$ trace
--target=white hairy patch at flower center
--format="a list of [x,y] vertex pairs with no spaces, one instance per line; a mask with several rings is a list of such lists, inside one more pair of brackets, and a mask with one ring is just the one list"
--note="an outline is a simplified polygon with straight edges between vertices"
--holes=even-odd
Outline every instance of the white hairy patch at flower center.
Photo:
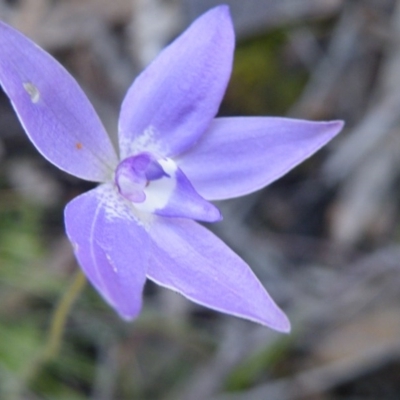
[[132,140],[130,137],[126,139],[123,135],[120,143],[121,153],[122,159],[145,151],[150,152],[153,154],[163,154],[164,150],[158,139],[158,136],[156,128],[150,125],[146,130]]

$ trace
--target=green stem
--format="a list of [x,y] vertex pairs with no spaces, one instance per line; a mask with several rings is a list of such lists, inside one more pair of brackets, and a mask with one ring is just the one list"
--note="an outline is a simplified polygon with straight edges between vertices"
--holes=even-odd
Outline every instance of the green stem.
[[75,301],[84,288],[86,283],[86,279],[84,275],[81,271],[78,271],[69,287],[60,300],[54,311],[49,330],[47,343],[45,345],[42,351],[32,361],[22,375],[22,381],[25,387],[38,375],[43,367],[57,356],[60,350],[63,336],[68,315]]
[[43,361],[46,362],[50,361],[58,355],[60,349],[63,336],[68,315],[75,301],[84,288],[86,283],[86,279],[83,273],[79,270],[76,274],[69,288],[64,294],[58,304],[53,315],[49,331],[48,340],[43,352]]

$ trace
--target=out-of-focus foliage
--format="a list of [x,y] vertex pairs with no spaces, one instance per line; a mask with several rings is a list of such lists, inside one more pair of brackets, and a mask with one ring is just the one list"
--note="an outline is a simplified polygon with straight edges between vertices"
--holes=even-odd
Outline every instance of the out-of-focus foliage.
[[285,113],[290,105],[294,103],[300,94],[305,83],[307,74],[304,68],[292,68],[286,63],[284,51],[288,41],[284,30],[275,30],[263,36],[248,39],[238,45],[235,54],[235,62],[230,85],[226,95],[226,101],[230,106],[230,111],[242,115],[281,115]]

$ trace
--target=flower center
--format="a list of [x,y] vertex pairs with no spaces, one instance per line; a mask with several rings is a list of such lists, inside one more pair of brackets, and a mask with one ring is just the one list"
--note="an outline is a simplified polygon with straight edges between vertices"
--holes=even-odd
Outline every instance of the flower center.
[[114,179],[119,192],[123,197],[131,202],[137,210],[141,212],[150,213],[165,217],[188,218],[211,222],[217,221],[221,219],[221,215],[218,209],[198,194],[186,176],[173,160],[169,158],[157,158],[152,153],[144,152],[133,156],[129,157],[120,162],[116,170]]
[[117,167],[115,175],[115,182],[121,195],[127,199],[134,203],[143,203],[146,199],[146,188],[154,181],[160,180],[165,177],[170,178],[169,174],[165,172],[159,161],[150,153],[144,153],[146,152],[126,158]]

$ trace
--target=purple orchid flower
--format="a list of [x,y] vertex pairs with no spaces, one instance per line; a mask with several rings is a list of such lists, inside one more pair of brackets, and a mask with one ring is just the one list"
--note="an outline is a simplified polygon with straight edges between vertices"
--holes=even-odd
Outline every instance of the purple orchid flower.
[[20,33],[0,22],[0,84],[10,99],[22,125],[33,143],[45,158],[64,171],[83,179],[101,183],[96,188],[72,200],[65,208],[66,231],[80,265],[91,283],[120,315],[127,320],[135,318],[141,310],[143,288],[147,278],[160,285],[171,289],[204,306],[266,325],[276,330],[286,332],[291,328],[286,316],[273,301],[246,263],[213,234],[193,220],[212,222],[222,219],[219,210],[209,202],[241,196],[257,190],[277,179],[322,147],[340,131],[343,125],[341,121],[315,122],[283,118],[249,117],[215,118],[231,72],[234,47],[234,34],[228,6],[219,6],[202,15],[180,36],[134,81],[123,102],[119,122],[119,156],[114,148],[94,109],[74,79],[48,54]]

